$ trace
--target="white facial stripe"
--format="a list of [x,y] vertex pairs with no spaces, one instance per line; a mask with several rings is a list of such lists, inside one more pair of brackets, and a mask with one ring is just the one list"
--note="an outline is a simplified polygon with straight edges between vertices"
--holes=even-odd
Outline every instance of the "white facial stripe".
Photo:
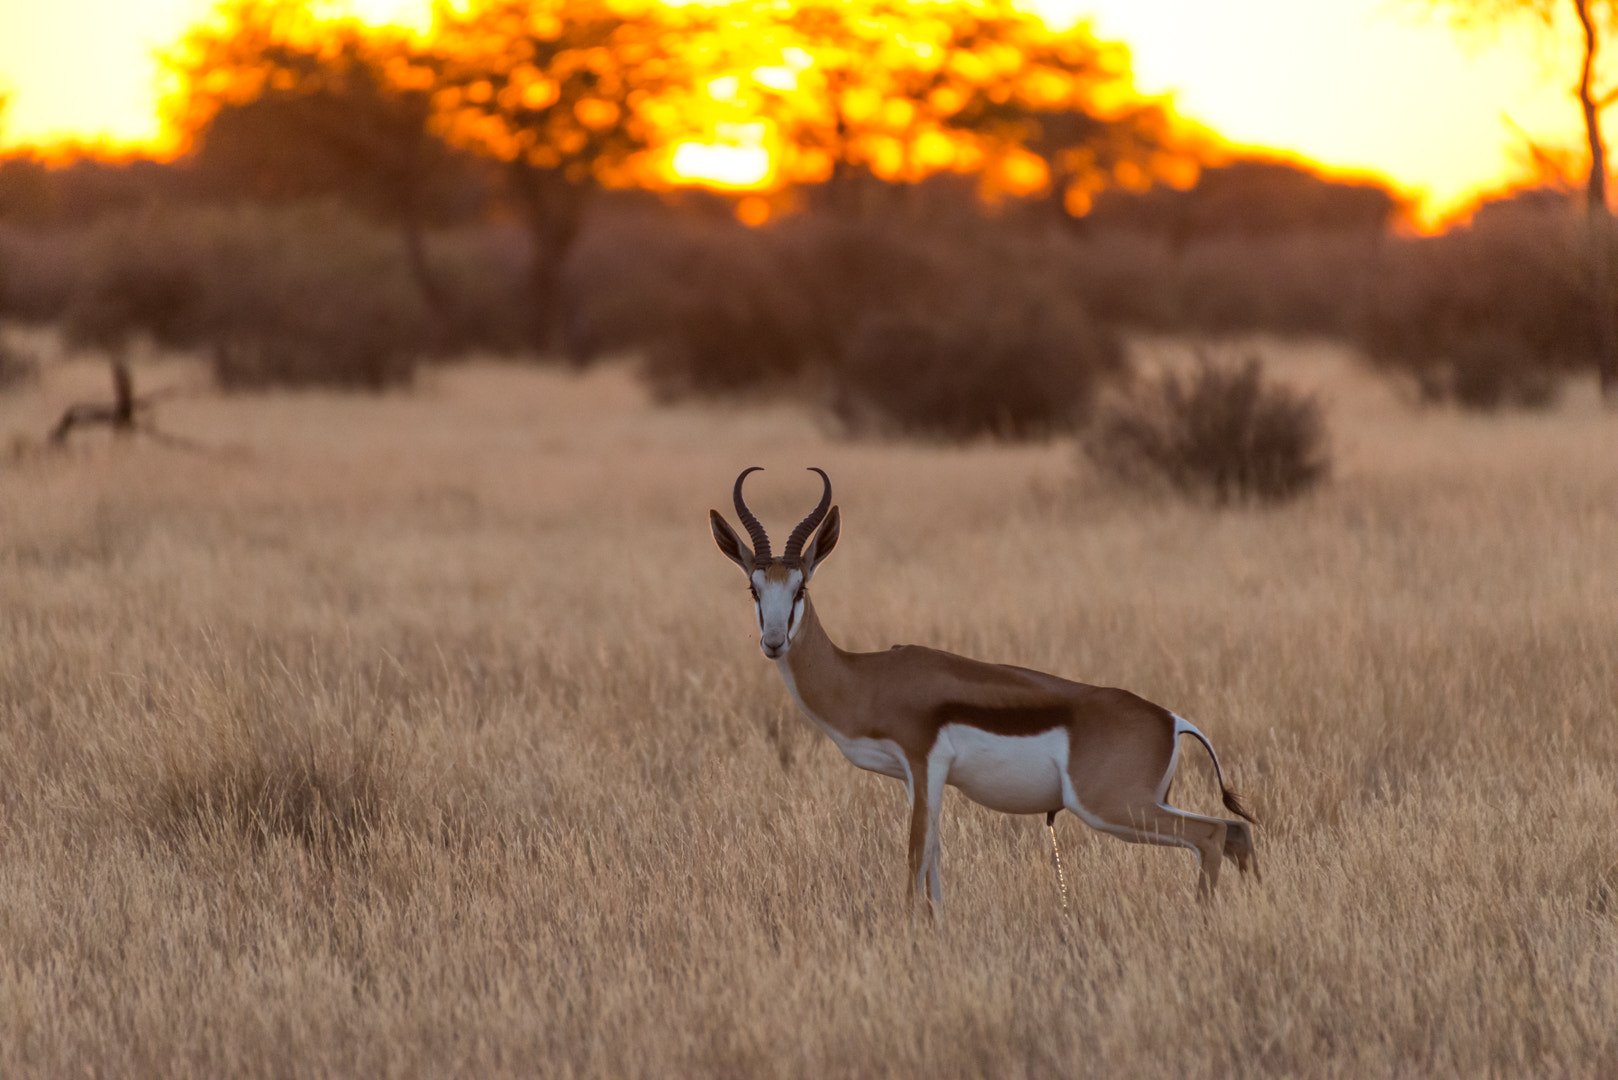
[[765,582],[764,572],[756,569],[749,577],[754,604],[755,620],[761,639],[764,633],[764,620],[762,604],[762,592]]
[[788,646],[802,619],[804,604],[799,592],[804,580],[801,571],[794,569],[787,574],[784,580],[757,570],[751,577],[756,596],[755,608],[759,626],[761,644],[768,656],[777,657]]

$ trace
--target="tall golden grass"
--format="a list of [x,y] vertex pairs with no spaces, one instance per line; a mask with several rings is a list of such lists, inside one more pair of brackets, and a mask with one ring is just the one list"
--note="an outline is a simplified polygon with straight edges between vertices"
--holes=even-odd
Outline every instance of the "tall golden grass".
[[[579,378],[481,363],[432,374],[412,396],[278,395],[167,400],[158,419],[221,454],[88,437],[60,455],[16,451],[0,465],[0,1076],[1615,1076],[1618,1067],[1618,425],[1587,394],[1548,414],[1480,418],[1414,411],[1329,350],[1290,350],[1272,368],[1330,397],[1338,463],[1331,487],[1286,509],[1219,513],[1111,492],[1086,477],[1069,445],[952,449],[834,442],[788,407],[653,409],[619,370]],[[1040,820],[1000,816],[947,796],[944,927],[906,917],[903,791],[853,768],[797,715],[758,646],[743,585],[709,540],[703,516],[745,464],[764,464],[753,505],[779,531],[816,498],[810,463],[830,470],[844,514],[844,540],[815,583],[822,618],[845,648],[920,642],[1130,688],[1196,720],[1261,815],[1262,886],[1228,873],[1212,910],[1197,908],[1191,856],[1103,839],[1061,820],[1073,914],[1064,920]],[[63,400],[100,388],[104,370],[58,361],[39,384],[0,398],[0,440],[44,431]],[[1190,752],[1175,794],[1194,808],[1214,808],[1212,772]]]

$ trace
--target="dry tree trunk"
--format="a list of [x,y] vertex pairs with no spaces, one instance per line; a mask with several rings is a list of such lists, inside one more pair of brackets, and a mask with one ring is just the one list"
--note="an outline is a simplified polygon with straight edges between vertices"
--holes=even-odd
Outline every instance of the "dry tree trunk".
[[1618,404],[1618,312],[1615,308],[1612,286],[1612,266],[1613,220],[1606,192],[1606,150],[1600,126],[1600,113],[1609,100],[1597,100],[1593,86],[1595,62],[1600,42],[1589,0],[1574,0],[1574,6],[1584,35],[1584,54],[1579,83],[1576,88],[1583,115],[1590,158],[1586,195],[1587,216],[1591,263],[1591,300],[1596,323],[1597,367],[1603,398]]
[[63,446],[72,430],[79,427],[103,424],[109,427],[115,435],[124,436],[139,432],[166,446],[177,449],[208,452],[209,448],[182,437],[169,434],[158,429],[150,422],[150,413],[156,401],[175,392],[177,388],[172,387],[139,397],[134,394],[132,376],[127,359],[122,355],[114,355],[110,361],[113,383],[113,400],[111,404],[93,403],[76,403],[67,408],[49,434],[49,443]]
[[510,174],[514,189],[526,215],[532,249],[528,286],[529,317],[534,347],[543,353],[556,350],[578,367],[590,360],[592,350],[578,323],[578,313],[564,292],[564,270],[581,230],[586,205],[592,194],[591,181],[571,182],[561,170],[537,168],[520,160],[513,165]]
[[111,406],[98,403],[78,403],[68,407],[50,433],[49,438],[53,444],[63,444],[74,427],[106,423],[115,434],[126,435],[136,431],[136,413],[150,408],[150,401],[136,398],[133,392],[133,383],[127,360],[122,356],[114,356],[111,361],[114,394]]

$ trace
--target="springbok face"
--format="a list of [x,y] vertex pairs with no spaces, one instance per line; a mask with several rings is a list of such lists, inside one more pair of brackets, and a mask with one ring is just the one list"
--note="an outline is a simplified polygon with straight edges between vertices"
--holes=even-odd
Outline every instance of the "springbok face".
[[769,536],[742,499],[742,487],[746,476],[760,467],[751,467],[739,474],[732,494],[737,513],[754,542],[751,550],[717,511],[710,510],[710,527],[721,552],[739,566],[747,576],[760,634],[760,646],[768,659],[785,657],[805,613],[806,587],[816,569],[837,543],[840,526],[839,508],[831,506],[831,484],[823,470],[810,468],[821,476],[825,490],[819,505],[792,531],[782,556],[771,556]]

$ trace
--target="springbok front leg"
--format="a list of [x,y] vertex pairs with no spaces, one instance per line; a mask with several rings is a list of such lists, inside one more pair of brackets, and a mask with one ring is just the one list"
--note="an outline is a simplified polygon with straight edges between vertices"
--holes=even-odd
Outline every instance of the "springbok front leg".
[[929,868],[927,857],[929,847],[931,816],[928,804],[928,780],[926,759],[912,759],[907,785],[911,799],[911,811],[908,842],[907,904],[913,916],[919,899],[927,897]]
[[952,754],[941,738],[928,760],[926,782],[928,818],[927,837],[924,864],[926,869],[928,894],[935,920],[941,920],[943,915],[941,813],[944,790],[952,762]]
[[925,900],[930,914],[936,922],[942,917],[941,838],[940,833],[941,804],[949,762],[935,753],[929,758],[917,758],[910,761],[910,791],[912,804],[908,850],[909,886],[912,910],[917,900]]

